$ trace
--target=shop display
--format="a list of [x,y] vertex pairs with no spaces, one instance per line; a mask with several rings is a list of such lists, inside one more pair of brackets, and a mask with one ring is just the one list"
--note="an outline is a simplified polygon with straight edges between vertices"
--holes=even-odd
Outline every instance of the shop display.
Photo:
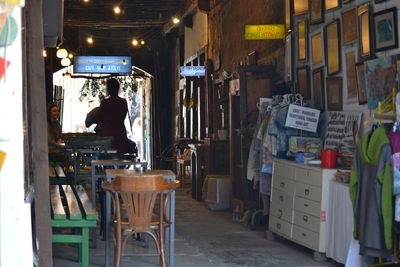
[[374,31],[375,49],[377,52],[396,48],[398,47],[398,29],[397,22],[398,24],[397,15],[397,8],[392,8],[375,13],[374,14]]
[[359,47],[359,53],[361,58],[367,58],[371,56],[372,52],[372,48],[370,26],[370,5],[371,4],[367,3],[358,7],[358,25]]
[[312,50],[311,48],[312,60],[312,65],[318,65],[323,63],[323,42],[322,40],[323,36],[321,32],[318,33],[311,36],[311,42]]
[[316,68],[313,72],[312,77],[313,99],[313,104],[314,108],[324,111],[325,109],[325,98],[324,91],[325,93],[324,78],[324,68],[322,67],[317,69]]
[[348,44],[353,42],[357,40],[358,35],[357,30],[357,13],[355,8],[352,9],[347,11],[343,13],[342,14],[342,24],[343,40],[343,44]]
[[343,106],[342,101],[342,78],[340,77],[328,77],[327,79],[326,77],[327,97],[328,95],[327,99],[327,109],[331,111],[341,111]]
[[322,0],[310,0],[310,24],[315,24],[322,23],[324,19],[324,15],[323,4]]
[[338,19],[336,19],[326,25],[325,30],[325,51],[327,70],[327,75],[329,76],[337,73],[341,71],[341,62],[340,31],[340,23]]
[[309,74],[309,70],[308,66],[305,66],[297,68],[297,81],[298,91],[304,98],[305,99],[310,99],[311,97],[310,87]]
[[297,30],[297,42],[298,52],[297,57],[298,61],[306,61],[308,56],[308,31],[307,20],[303,19],[299,20],[298,19]]

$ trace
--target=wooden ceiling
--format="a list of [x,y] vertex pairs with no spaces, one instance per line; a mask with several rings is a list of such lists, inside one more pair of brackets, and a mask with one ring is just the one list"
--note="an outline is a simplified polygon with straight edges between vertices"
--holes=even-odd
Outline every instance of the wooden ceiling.
[[[163,35],[162,30],[164,25],[170,21],[172,17],[181,13],[190,0],[124,0],[120,1],[104,0],[89,0],[87,3],[82,0],[64,0],[64,36],[63,46],[80,55],[108,55],[131,54],[140,49],[148,48],[157,40],[161,39]],[[133,47],[131,43],[133,38],[146,41],[142,47]],[[88,46],[85,39],[92,35],[94,42],[92,46]],[[113,8],[117,5],[121,8],[121,13],[117,15],[113,12]]]

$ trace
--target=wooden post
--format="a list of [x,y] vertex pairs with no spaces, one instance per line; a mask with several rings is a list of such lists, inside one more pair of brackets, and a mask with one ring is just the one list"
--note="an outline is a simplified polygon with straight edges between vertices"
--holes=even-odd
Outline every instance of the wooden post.
[[39,266],[49,267],[53,266],[50,217],[49,192],[48,161],[47,126],[45,77],[44,60],[42,56],[42,50],[44,49],[43,38],[42,0],[32,0],[26,2],[25,12],[26,18],[24,26],[26,30],[26,42],[25,46],[26,52],[26,57],[25,62],[26,70],[25,77],[27,82],[28,100],[28,110],[30,121],[29,129],[31,137],[32,171],[34,187],[34,207],[35,219],[34,224],[37,242],[38,242],[37,253]]

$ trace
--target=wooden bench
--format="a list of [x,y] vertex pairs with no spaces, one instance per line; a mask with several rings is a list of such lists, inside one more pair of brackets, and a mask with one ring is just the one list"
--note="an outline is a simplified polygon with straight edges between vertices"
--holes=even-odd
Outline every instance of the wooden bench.
[[96,227],[98,215],[87,195],[86,191],[82,186],[60,185],[50,185],[51,209],[51,226],[54,228],[70,228],[74,231],[70,234],[58,234],[53,231],[52,240],[53,243],[75,243],[79,244],[79,261],[83,267],[89,266],[89,227]]

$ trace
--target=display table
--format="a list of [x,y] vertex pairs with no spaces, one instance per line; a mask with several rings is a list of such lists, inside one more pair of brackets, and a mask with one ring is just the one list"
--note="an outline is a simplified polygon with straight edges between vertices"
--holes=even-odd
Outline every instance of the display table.
[[340,263],[345,264],[353,234],[353,211],[349,193],[349,185],[337,182],[333,179],[330,183],[329,197],[327,215],[327,223],[326,256]]

